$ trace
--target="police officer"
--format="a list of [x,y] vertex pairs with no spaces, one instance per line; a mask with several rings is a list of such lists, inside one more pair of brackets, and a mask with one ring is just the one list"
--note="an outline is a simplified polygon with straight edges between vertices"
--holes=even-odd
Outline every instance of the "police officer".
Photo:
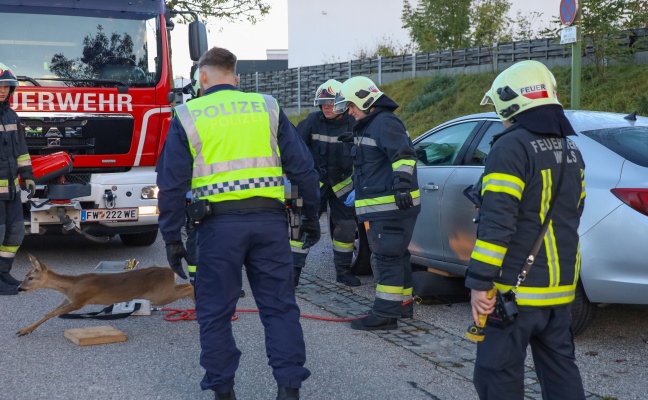
[[305,367],[305,348],[293,286],[291,256],[284,202],[283,173],[298,186],[304,202],[305,219],[301,228],[306,236],[304,247],[310,247],[319,240],[320,231],[318,218],[319,198],[317,176],[311,155],[297,132],[271,96],[237,91],[236,56],[226,49],[214,47],[206,52],[198,62],[202,96],[176,108],[157,170],[159,190],[160,230],[166,243],[167,257],[172,268],[183,276],[181,260],[186,253],[179,236],[184,219],[186,191],[191,188],[194,203],[210,208],[198,225],[198,265],[196,279],[196,311],[200,328],[201,353],[200,362],[206,371],[200,388],[213,390],[217,399],[235,399],[234,379],[241,353],[237,348],[232,333],[231,321],[242,284],[242,267],[243,263],[265,330],[266,349],[278,388],[277,399],[298,399],[301,383],[311,374]]
[[0,133],[2,140],[0,155],[3,161],[0,165],[0,295],[13,295],[18,293],[17,288],[21,282],[13,277],[10,273],[15,256],[24,237],[25,228],[22,207],[19,182],[19,176],[24,182],[30,198],[35,194],[35,185],[30,158],[24,136],[24,128],[21,124],[18,115],[10,106],[9,99],[11,95],[19,85],[16,76],[6,65],[0,62]]
[[352,150],[354,167],[353,178],[355,190],[355,207],[358,220],[365,224],[375,270],[377,283],[374,302],[371,312],[365,317],[352,321],[351,328],[360,330],[397,329],[397,317],[411,317],[413,313],[412,276],[408,247],[420,208],[420,199],[417,180],[416,157],[412,142],[403,123],[393,112],[398,106],[394,101],[382,93],[369,78],[358,76],[345,81],[336,97],[334,108],[337,113],[347,112],[357,120],[353,137],[346,135],[339,137],[341,141],[356,140]]
[[[480,399],[520,399],[524,397],[524,365],[527,346],[531,345],[534,363],[545,399],[585,399],[581,377],[575,361],[574,346],[570,324],[570,303],[574,300],[580,265],[578,225],[584,204],[584,163],[580,152],[568,136],[575,134],[557,98],[555,77],[542,63],[535,61],[522,61],[508,68],[497,77],[482,101],[482,105],[491,104],[504,123],[505,131],[496,137],[487,160],[482,181],[483,196],[476,242],[467,271],[466,286],[471,289],[473,318],[478,322],[478,314],[490,314],[484,331],[485,339],[478,343],[474,377],[474,384]],[[494,286],[502,293],[514,293],[517,300],[518,313],[515,320],[506,319],[502,313],[492,314],[498,296],[489,299],[486,292]],[[555,207],[549,219],[548,229],[526,278],[514,289],[522,268],[537,238],[550,207]]]
[[[355,208],[346,206],[344,202],[353,188],[352,177],[353,166],[350,151],[352,144],[338,141],[336,137],[352,131],[356,119],[346,113],[338,114],[333,112],[335,97],[341,86],[341,82],[331,79],[320,85],[315,94],[314,105],[319,106],[320,110],[312,113],[298,124],[297,129],[313,155],[320,182],[320,211],[324,211],[328,202],[332,224],[332,235],[336,281],[348,286],[360,286],[362,282],[350,271],[356,230]],[[293,259],[295,286],[298,285],[300,275],[308,254],[308,249],[302,249],[303,243],[294,239],[291,243]]]

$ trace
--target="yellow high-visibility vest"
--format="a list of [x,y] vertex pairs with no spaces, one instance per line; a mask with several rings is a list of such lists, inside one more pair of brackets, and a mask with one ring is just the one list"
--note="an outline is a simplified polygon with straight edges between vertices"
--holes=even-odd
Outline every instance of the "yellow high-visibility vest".
[[228,90],[221,90],[193,100],[175,108],[175,112],[187,134],[190,150],[193,157],[192,193],[193,199],[203,199],[214,202],[248,199],[252,197],[263,197],[284,200],[283,175],[277,137],[279,121],[279,106],[272,96]]

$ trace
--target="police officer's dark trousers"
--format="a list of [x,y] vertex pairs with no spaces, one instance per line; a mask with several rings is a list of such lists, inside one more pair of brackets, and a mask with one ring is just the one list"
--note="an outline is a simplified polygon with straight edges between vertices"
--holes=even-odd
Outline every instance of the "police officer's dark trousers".
[[412,280],[412,275],[410,259],[410,254],[407,248],[411,240],[417,216],[398,220],[384,220],[370,221],[367,236],[372,253],[372,259],[374,263],[375,279],[377,284],[375,301],[372,310],[375,315],[386,318],[400,318],[404,299],[403,294],[408,292],[411,298]]
[[275,380],[281,386],[298,388],[311,373],[303,366],[305,362],[305,347],[300,320],[300,311],[296,303],[292,280],[292,260],[289,244],[287,220],[283,211],[248,211],[212,216],[203,219],[198,226],[198,263],[196,281],[196,311],[200,328],[201,353],[200,364],[206,371],[200,388],[222,391],[232,388],[241,353],[236,346],[232,331],[231,321],[242,285],[242,265],[244,265],[265,331],[266,350]]
[[536,372],[540,381],[543,399],[548,400],[580,400],[585,399],[581,377],[575,361],[573,337],[571,329],[570,304],[556,307],[519,307],[519,313],[514,323],[504,328],[494,325],[490,318],[485,330],[485,340],[477,344],[477,356],[473,380],[480,400],[521,400],[524,396],[524,371],[527,345],[530,344]]

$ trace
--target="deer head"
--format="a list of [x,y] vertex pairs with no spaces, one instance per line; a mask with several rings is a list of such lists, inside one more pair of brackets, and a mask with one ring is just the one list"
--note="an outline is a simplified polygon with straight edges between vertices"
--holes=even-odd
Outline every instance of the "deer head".
[[46,265],[33,255],[28,254],[29,259],[32,265],[32,269],[26,274],[22,282],[17,289],[20,292],[33,290],[38,289],[44,287],[48,279],[49,270]]

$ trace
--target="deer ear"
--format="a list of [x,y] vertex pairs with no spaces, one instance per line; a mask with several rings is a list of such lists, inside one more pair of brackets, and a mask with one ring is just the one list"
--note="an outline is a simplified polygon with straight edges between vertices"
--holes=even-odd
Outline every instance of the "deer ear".
[[36,270],[42,270],[47,269],[46,265],[42,263],[39,259],[34,256],[30,254],[28,254],[28,256],[32,265],[32,267]]

